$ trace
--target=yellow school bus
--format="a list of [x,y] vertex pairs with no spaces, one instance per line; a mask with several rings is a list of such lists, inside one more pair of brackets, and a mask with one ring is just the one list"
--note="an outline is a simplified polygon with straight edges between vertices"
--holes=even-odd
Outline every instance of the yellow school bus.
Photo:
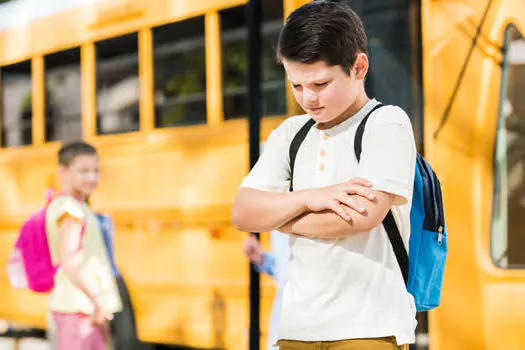
[[525,2],[512,0],[488,1],[426,1],[422,1],[425,152],[442,180],[446,205],[450,250],[446,268],[441,307],[430,315],[429,331],[431,348],[436,349],[523,349],[525,345],[525,307],[523,301],[525,294],[525,236],[523,232],[525,213],[524,204],[523,143],[525,136],[523,127],[525,102],[521,96],[525,63]]
[[[22,221],[43,204],[45,189],[56,186],[56,154],[61,142],[82,137],[100,150],[102,182],[92,199],[94,208],[110,213],[116,222],[115,246],[117,262],[128,283],[137,318],[139,336],[143,341],[199,348],[247,349],[249,320],[248,264],[241,250],[245,234],[235,231],[230,222],[230,208],[237,189],[248,169],[247,62],[245,0],[69,0],[13,0],[0,4],[0,217],[0,259],[6,261]],[[377,0],[352,2],[364,20],[369,37],[370,73],[365,86],[371,96],[403,107],[411,117],[418,146],[435,169],[442,182],[450,244],[441,307],[428,313],[428,339],[426,335],[426,315],[419,315],[418,344],[436,349],[523,349],[525,339],[525,236],[520,231],[525,202],[523,180],[524,103],[520,98],[521,78],[525,78],[525,5],[519,0],[408,1]],[[307,0],[264,0],[262,22],[262,141],[287,116],[298,112],[286,83],[284,72],[274,59],[276,41],[286,15]],[[0,318],[45,329],[46,297],[10,288],[5,269],[0,269]],[[261,313],[262,343],[264,347],[274,286],[271,280],[263,276]]]

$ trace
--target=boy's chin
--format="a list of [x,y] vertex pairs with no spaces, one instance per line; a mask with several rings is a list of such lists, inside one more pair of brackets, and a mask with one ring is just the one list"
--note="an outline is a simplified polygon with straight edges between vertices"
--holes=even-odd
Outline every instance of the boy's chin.
[[78,193],[83,194],[81,195],[87,198],[94,192],[94,189],[81,189],[83,190],[79,190]]
[[322,113],[324,114],[317,115],[313,115],[311,116],[316,122],[321,123],[326,123],[331,121],[336,118],[334,117],[329,115]]

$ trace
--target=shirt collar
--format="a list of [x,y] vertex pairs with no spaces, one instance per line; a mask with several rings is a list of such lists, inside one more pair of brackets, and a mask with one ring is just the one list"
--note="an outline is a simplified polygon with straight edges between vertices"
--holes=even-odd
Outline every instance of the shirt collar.
[[[367,102],[359,111],[349,118],[335,126],[329,129],[322,130],[324,133],[329,134],[337,132],[346,129],[351,125],[361,122],[364,118],[374,107],[380,103],[374,98]],[[314,125],[316,126],[319,124],[317,123]]]

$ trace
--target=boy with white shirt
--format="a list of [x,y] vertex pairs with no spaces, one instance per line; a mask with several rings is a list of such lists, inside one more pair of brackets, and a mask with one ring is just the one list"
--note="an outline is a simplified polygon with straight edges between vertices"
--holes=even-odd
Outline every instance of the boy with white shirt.
[[[279,38],[278,55],[285,68],[297,101],[308,114],[289,118],[271,133],[259,161],[244,181],[234,202],[232,221],[239,230],[249,232],[266,232],[276,229],[290,234],[291,259],[289,280],[284,291],[279,340],[280,350],[305,349],[397,349],[415,341],[415,308],[412,296],[408,293],[396,258],[382,222],[389,210],[393,212],[406,247],[410,236],[410,213],[416,156],[415,142],[410,121],[404,110],[394,106],[379,107],[380,103],[365,94],[364,82],[368,67],[366,35],[361,21],[349,6],[337,2],[318,1],[305,4],[290,14]],[[307,132],[292,165],[289,151],[293,139],[311,118],[316,123]],[[359,162],[354,152],[354,140],[358,125],[369,116],[363,136]]]

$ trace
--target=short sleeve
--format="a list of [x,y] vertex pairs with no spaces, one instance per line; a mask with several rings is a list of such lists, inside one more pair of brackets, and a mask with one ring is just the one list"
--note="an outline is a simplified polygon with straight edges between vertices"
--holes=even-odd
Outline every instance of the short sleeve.
[[363,146],[357,176],[368,180],[372,183],[373,189],[396,195],[394,205],[401,205],[406,203],[410,197],[413,185],[414,173],[416,158],[416,151],[413,133],[409,118],[403,110],[397,107],[388,106],[381,109],[369,118],[363,137]]
[[47,213],[47,217],[53,224],[57,224],[60,220],[67,216],[82,221],[84,218],[84,214],[81,203],[69,196],[60,196],[52,201],[48,209]]
[[288,120],[284,121],[280,126],[271,132],[264,146],[263,151],[256,164],[241,184],[241,187],[247,187],[262,191],[278,193],[283,193],[288,191],[290,184],[290,173],[289,150],[291,139],[296,131],[297,127],[304,118],[293,117]]

